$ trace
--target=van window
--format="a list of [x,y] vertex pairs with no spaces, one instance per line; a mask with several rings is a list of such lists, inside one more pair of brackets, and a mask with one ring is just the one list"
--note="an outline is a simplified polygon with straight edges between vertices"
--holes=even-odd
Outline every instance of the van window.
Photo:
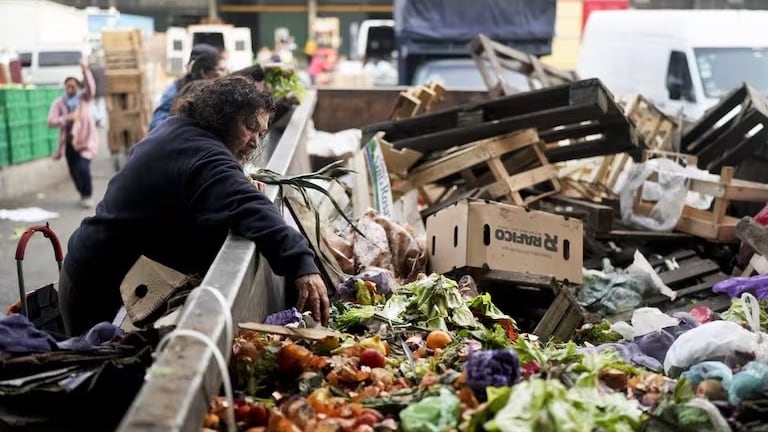
[[175,51],[182,51],[183,49],[183,41],[178,39],[176,39],[172,41],[172,50]]
[[667,88],[670,100],[679,100],[683,99],[690,102],[695,102],[695,98],[690,71],[685,53],[680,51],[671,51],[667,76]]
[[19,53],[19,57],[21,64],[22,67],[27,67],[27,68],[32,66],[32,53],[26,52],[21,52],[23,53]]
[[225,50],[224,36],[223,33],[219,32],[203,33],[205,32],[196,32],[193,36],[192,46],[200,44],[205,44],[213,46],[221,50]]
[[768,95],[768,48],[752,48],[729,47],[725,48],[695,48],[694,52],[704,93],[708,98],[718,98],[723,96],[728,92],[746,82],[754,87],[763,95]]
[[75,66],[79,65],[81,58],[81,53],[78,51],[41,51],[38,55],[38,67]]

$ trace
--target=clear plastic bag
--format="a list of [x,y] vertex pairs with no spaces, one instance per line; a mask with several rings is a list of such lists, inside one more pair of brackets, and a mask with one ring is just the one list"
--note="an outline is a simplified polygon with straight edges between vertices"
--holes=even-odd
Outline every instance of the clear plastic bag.
[[690,366],[709,360],[730,357],[738,352],[743,353],[754,352],[757,335],[732,322],[726,321],[714,321],[702,325],[683,334],[674,342],[667,353],[664,363],[665,372],[668,376],[673,369],[687,370]]
[[671,231],[676,225],[681,215],[686,202],[688,191],[685,175],[658,175],[658,189],[656,193],[658,200],[648,216],[636,214],[634,210],[635,197],[638,189],[645,184],[647,180],[654,172],[661,171],[673,173],[682,167],[669,160],[665,159],[654,159],[645,163],[633,165],[629,173],[620,195],[620,204],[622,219],[625,223],[654,231]]

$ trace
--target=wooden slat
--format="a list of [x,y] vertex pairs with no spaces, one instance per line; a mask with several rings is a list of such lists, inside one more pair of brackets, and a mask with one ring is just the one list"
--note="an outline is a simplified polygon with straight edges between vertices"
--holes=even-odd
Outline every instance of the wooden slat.
[[320,341],[330,337],[342,337],[340,333],[328,329],[320,328],[292,328],[275,325],[271,325],[260,323],[247,322],[238,324],[238,328],[245,330],[288,337],[294,339],[302,339]]
[[680,263],[681,268],[662,273],[659,275],[662,281],[667,285],[672,285],[692,278],[705,276],[705,275],[717,272],[721,269],[718,264],[710,260],[702,260],[697,258]]

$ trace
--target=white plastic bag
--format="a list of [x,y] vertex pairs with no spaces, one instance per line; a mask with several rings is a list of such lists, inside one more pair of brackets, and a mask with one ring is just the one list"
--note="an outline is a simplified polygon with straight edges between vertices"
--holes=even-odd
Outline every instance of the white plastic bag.
[[680,324],[679,320],[668,315],[662,312],[657,308],[644,307],[636,309],[633,313],[631,321],[631,325],[623,321],[615,323],[611,327],[612,330],[620,334],[627,340],[631,341],[635,338],[641,336],[669,327],[673,327]]
[[678,165],[671,160],[663,159],[654,159],[645,163],[633,165],[630,170],[620,195],[620,208],[623,222],[654,231],[671,231],[676,225],[684,208],[688,192],[685,175],[659,175],[658,184],[660,189],[658,193],[659,199],[648,216],[635,214],[634,207],[636,192],[654,172],[663,171],[674,173]]
[[688,331],[678,337],[667,352],[664,363],[665,372],[669,375],[671,368],[686,369],[693,365],[701,362],[718,358],[731,356],[738,352],[747,353],[754,352],[757,346],[758,335],[747,330],[735,323],[728,321],[712,321]]
[[[633,263],[626,269],[626,272],[636,278],[648,278],[648,283],[646,286],[655,288],[655,290],[673,300],[676,298],[676,293],[672,289],[665,285],[651,265],[639,250],[635,250]],[[647,291],[640,294],[646,297],[651,293]]]

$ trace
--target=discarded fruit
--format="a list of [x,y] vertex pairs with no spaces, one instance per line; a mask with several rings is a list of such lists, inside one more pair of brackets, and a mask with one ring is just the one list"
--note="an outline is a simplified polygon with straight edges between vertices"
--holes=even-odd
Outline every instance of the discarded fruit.
[[377,350],[372,348],[368,348],[363,351],[360,356],[360,364],[372,368],[380,368],[386,366],[386,359],[382,353]]
[[435,330],[428,334],[426,341],[426,344],[429,349],[442,349],[446,347],[450,343],[452,339],[450,335],[446,332],[438,330]]
[[205,415],[203,423],[203,427],[208,428],[217,429],[219,426],[220,422],[220,418],[214,414],[209,413]]

